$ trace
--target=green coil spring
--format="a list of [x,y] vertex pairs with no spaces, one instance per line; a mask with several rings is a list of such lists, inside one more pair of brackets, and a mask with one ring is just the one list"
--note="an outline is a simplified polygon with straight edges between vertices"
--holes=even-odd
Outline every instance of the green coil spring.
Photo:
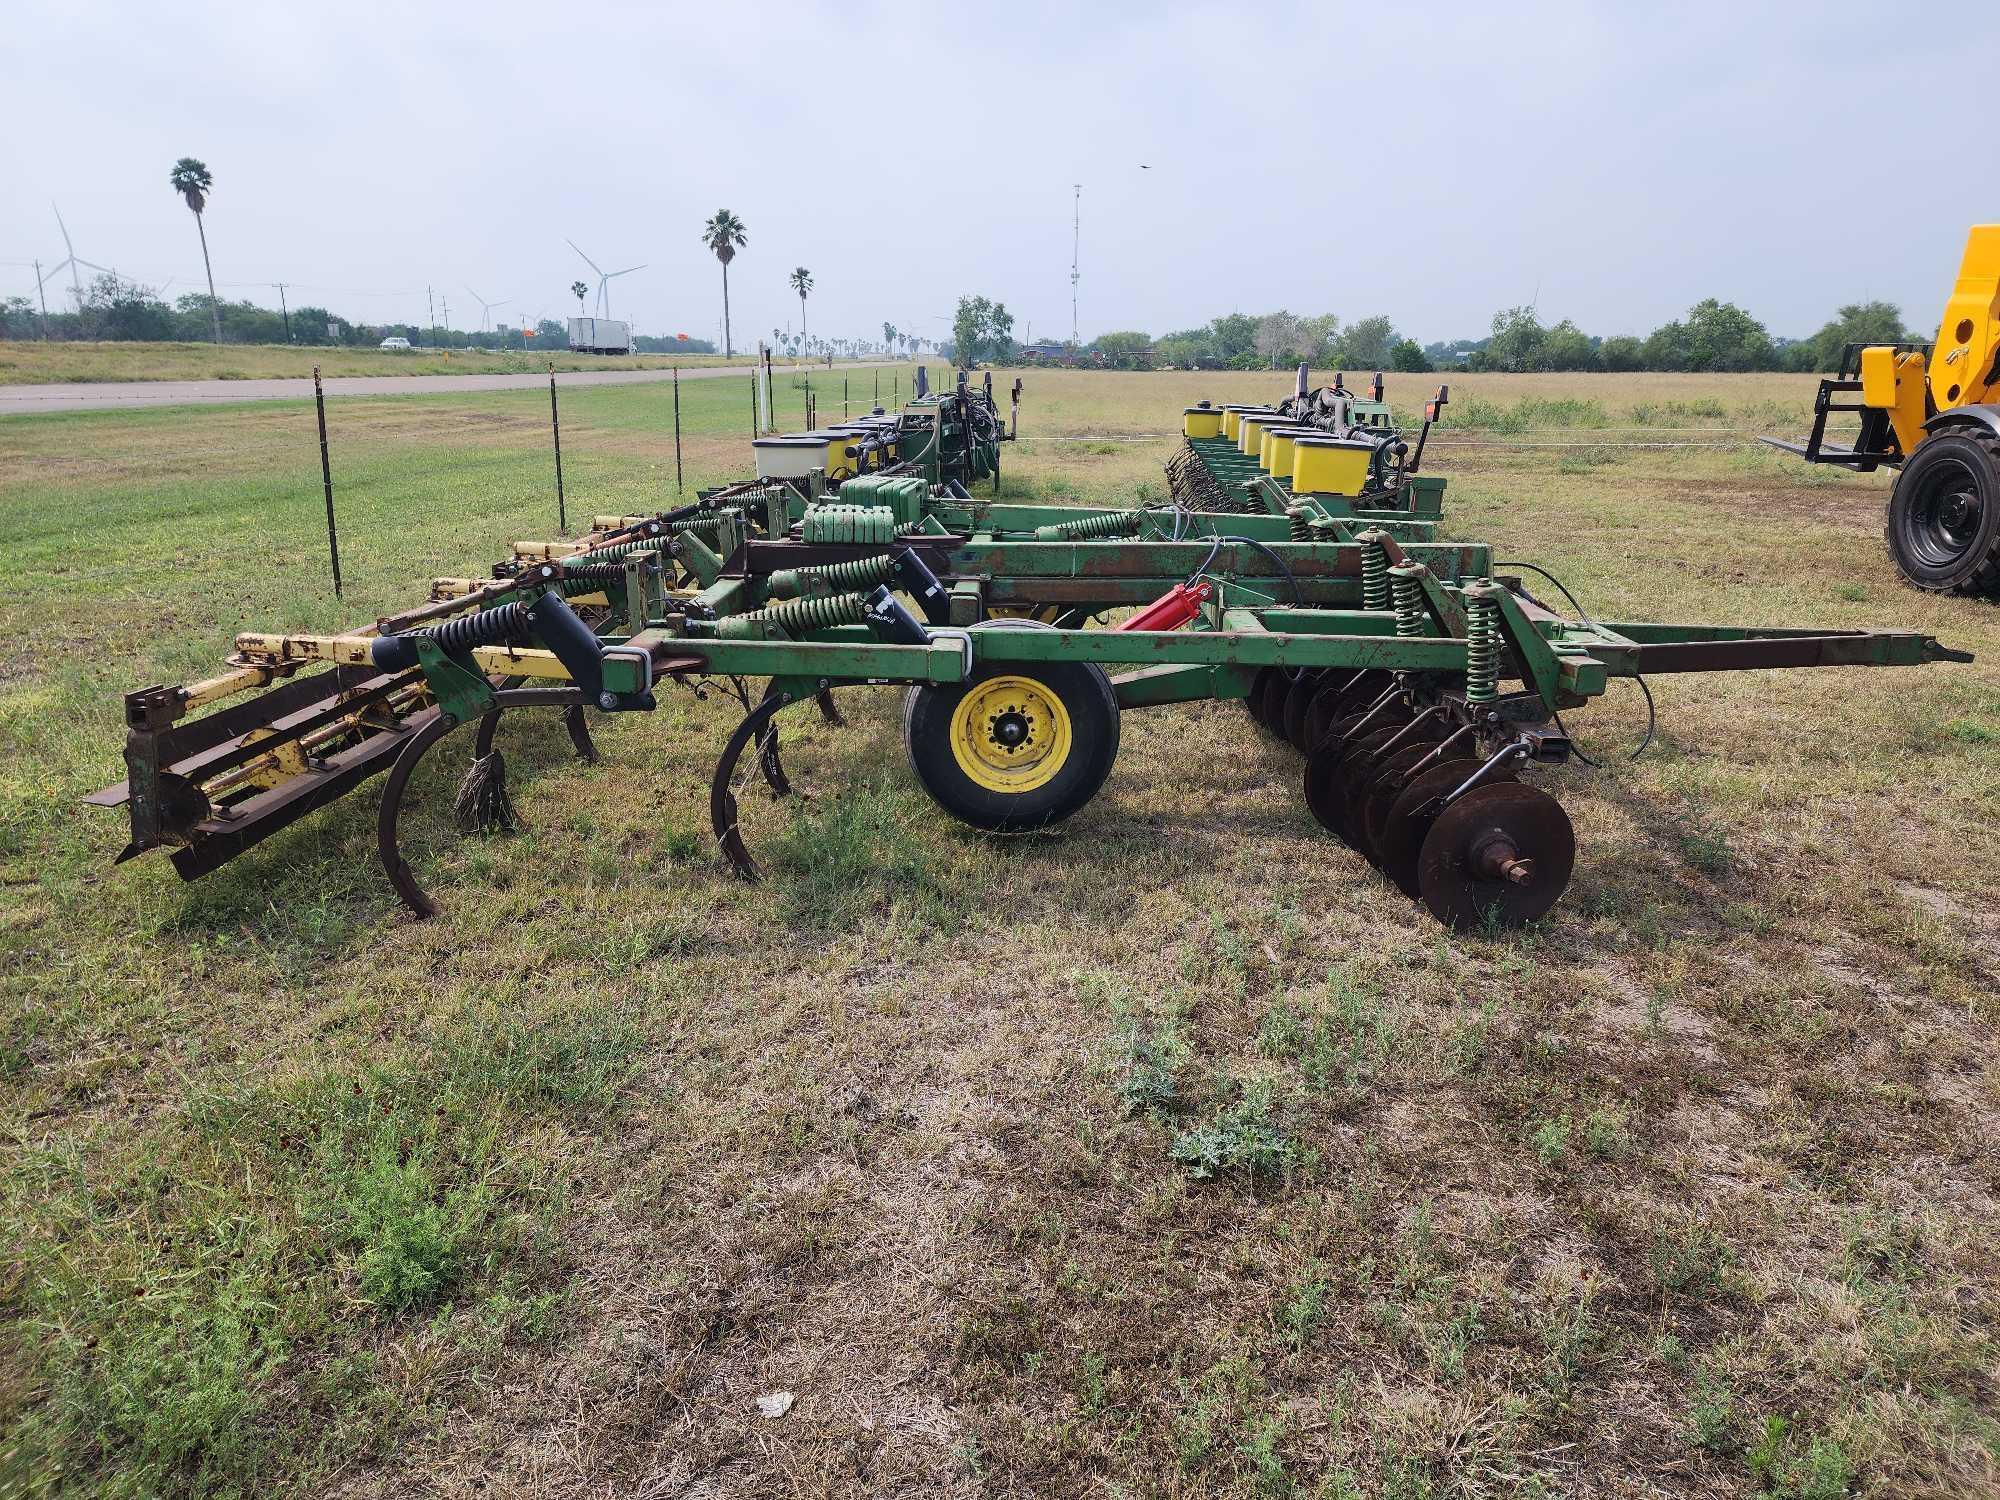
[[704,540],[715,543],[718,539],[723,517],[719,513],[685,518],[670,523],[669,530],[671,534],[678,535],[690,532],[701,534]]
[[793,636],[814,630],[864,622],[866,595],[857,592],[815,596],[785,601],[734,618],[734,622],[744,625],[761,625],[774,626]]
[[769,590],[775,598],[797,597],[808,585],[816,583],[831,591],[866,590],[889,579],[893,563],[892,554],[886,552],[878,555],[844,560],[829,564],[812,565],[772,573]]
[[591,549],[563,560],[569,564],[610,562],[642,550],[663,549],[665,542],[664,536],[652,536],[632,539]]
[[1036,535],[1038,540],[1086,540],[1138,535],[1143,521],[1143,513],[1137,510],[1104,513],[1036,528]]
[[1422,586],[1414,569],[1395,568],[1389,570],[1389,581],[1393,589],[1396,631],[1399,637],[1418,637],[1425,634],[1425,615]]
[[1385,610],[1390,607],[1391,597],[1388,556],[1386,549],[1379,538],[1364,540],[1361,561],[1363,608],[1371,610]]
[[1469,594],[1466,599],[1467,629],[1467,662],[1466,699],[1468,703],[1485,703],[1493,701],[1497,695],[1500,647],[1497,605],[1489,598]]

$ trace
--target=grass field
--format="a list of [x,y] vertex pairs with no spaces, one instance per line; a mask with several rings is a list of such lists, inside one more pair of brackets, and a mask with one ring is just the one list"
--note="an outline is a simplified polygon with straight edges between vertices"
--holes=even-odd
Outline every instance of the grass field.
[[275,345],[215,345],[204,343],[51,343],[0,340],[0,385],[49,383],[307,377],[316,364],[326,377],[364,375],[464,375],[544,372],[552,362],[558,371],[683,368],[752,363],[750,355],[669,355],[598,356],[571,354],[567,349],[519,351],[428,350],[385,351],[375,348],[318,348]]
[[[1445,935],[1310,819],[1295,758],[1224,703],[1131,715],[1106,791],[1057,836],[994,844],[944,821],[903,766],[894,693],[852,693],[845,730],[799,721],[785,760],[811,801],[744,806],[772,878],[753,889],[724,875],[706,836],[705,781],[734,716],[719,695],[600,725],[601,765],[578,767],[549,725],[502,730],[528,832],[475,849],[432,923],[403,916],[373,865],[373,794],[360,794],[191,887],[155,855],[114,870],[121,820],[76,804],[120,771],[122,691],[213,671],[236,631],[363,621],[556,526],[544,395],[345,400],[332,417],[348,598],[328,597],[311,411],[287,405],[0,418],[0,527],[10,644],[0,689],[0,1493],[91,1495],[1725,1496],[2000,1494],[2000,609],[1901,588],[1880,545],[1886,480],[1810,469],[1741,442],[1742,430],[1801,431],[1812,390],[1804,377],[1487,377],[1454,382],[1454,427],[1432,444],[1452,531],[1551,568],[1599,616],[1918,628],[1981,654],[1976,665],[1663,679],[1658,744],[1631,763],[1645,710],[1624,685],[1570,726],[1607,765],[1546,774],[1580,831],[1576,883],[1543,926],[1499,940]],[[1036,373],[1006,465],[1012,494],[1102,500],[1157,493],[1183,404],[1279,395],[1283,377]],[[566,391],[563,439],[572,518],[674,502],[666,387]],[[688,490],[745,469],[746,398],[733,381],[686,386]]]

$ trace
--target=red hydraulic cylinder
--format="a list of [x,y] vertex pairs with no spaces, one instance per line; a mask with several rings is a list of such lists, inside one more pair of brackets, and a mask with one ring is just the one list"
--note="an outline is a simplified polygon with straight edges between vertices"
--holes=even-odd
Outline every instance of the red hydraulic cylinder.
[[1118,625],[1116,629],[1123,631],[1171,631],[1195,619],[1199,613],[1201,605],[1211,597],[1214,588],[1208,581],[1191,584],[1176,584],[1165,594]]

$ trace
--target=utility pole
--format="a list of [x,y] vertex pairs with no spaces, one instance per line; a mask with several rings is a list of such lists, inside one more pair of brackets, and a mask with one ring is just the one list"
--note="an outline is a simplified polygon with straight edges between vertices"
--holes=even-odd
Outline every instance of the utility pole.
[[47,319],[45,287],[41,276],[39,259],[33,262],[37,278],[41,310],[41,342],[47,342]]
[[440,299],[443,310],[443,323],[445,331],[450,331],[450,326],[448,302],[443,299],[443,294],[440,294]]
[[428,284],[426,289],[427,299],[427,316],[433,336],[433,348],[437,347],[436,307],[432,289]]
[[1072,333],[1071,346],[1073,350],[1079,347],[1077,313],[1077,286],[1079,278],[1080,220],[1080,183],[1074,185],[1073,214],[1073,258],[1070,278],[1072,286]]
[[287,345],[293,342],[289,322],[288,307],[286,301],[286,283],[277,283],[275,288],[280,291],[281,299],[281,313],[283,317]]

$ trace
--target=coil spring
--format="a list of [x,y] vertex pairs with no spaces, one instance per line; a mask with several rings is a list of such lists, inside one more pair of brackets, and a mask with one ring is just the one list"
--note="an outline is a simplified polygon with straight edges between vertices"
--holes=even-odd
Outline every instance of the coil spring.
[[411,632],[433,641],[447,654],[459,655],[481,646],[524,643],[532,639],[524,603],[515,602],[449,620],[419,632]]
[[712,543],[718,540],[722,519],[720,514],[684,518],[669,524],[670,534],[678,535],[694,532],[702,535],[703,539]]
[[661,548],[664,538],[654,536],[632,539],[591,549],[565,560],[573,566],[579,563],[591,564],[614,561],[641,550]]
[[560,587],[565,597],[597,591],[607,586],[623,586],[626,574],[625,566],[618,562],[572,564],[565,567]]
[[1056,533],[1064,539],[1081,540],[1137,535],[1143,518],[1137,510],[1105,513],[1057,523],[1043,529]]
[[772,574],[772,586],[776,591],[781,581],[788,590],[802,593],[809,584],[817,583],[834,592],[868,589],[889,579],[893,563],[892,554],[886,552],[878,555],[843,560],[835,563],[803,566],[783,574]]
[[815,596],[785,601],[736,617],[741,620],[775,626],[789,634],[864,622],[866,596],[858,592]]
[[1390,607],[1391,597],[1388,554],[1379,538],[1364,542],[1361,557],[1362,595],[1363,607],[1370,610],[1384,610]]
[[1286,509],[1289,532],[1289,540],[1293,542],[1306,542],[1312,540],[1310,513],[1303,506],[1291,506]]
[[1491,599],[1473,595],[1466,598],[1467,628],[1467,674],[1466,699],[1468,703],[1489,703],[1496,697],[1499,672],[1498,607]]
[[1423,591],[1414,570],[1390,569],[1389,578],[1393,589],[1396,631],[1399,637],[1417,637],[1425,634],[1424,621]]

